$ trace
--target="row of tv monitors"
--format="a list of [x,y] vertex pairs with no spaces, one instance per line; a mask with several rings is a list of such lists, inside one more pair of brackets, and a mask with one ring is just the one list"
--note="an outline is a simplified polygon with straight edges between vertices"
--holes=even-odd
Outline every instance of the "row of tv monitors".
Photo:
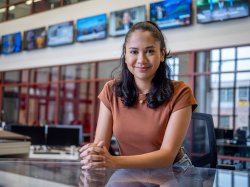
[[7,125],[6,130],[20,134],[28,136],[31,138],[31,145],[37,145],[58,146],[73,146],[71,145],[79,146],[81,145],[83,141],[82,136],[83,138],[82,126],[80,125],[46,125],[42,127],[38,126],[21,125],[17,124]]
[[[76,30],[74,27],[74,22],[70,21],[49,26],[47,32],[45,27],[29,30],[24,32],[23,40],[20,32],[15,33],[2,36],[2,54],[9,54],[19,52],[23,49],[28,51],[30,50],[44,48],[47,46],[51,47],[75,43],[73,41],[82,42],[92,40],[105,39],[107,36],[107,14],[102,14],[100,15],[78,19],[76,23]],[[166,0],[164,1],[156,2],[150,4],[150,20],[158,24],[161,29],[190,25],[192,21],[192,0]],[[249,16],[249,4],[248,0],[196,0],[197,8],[197,19],[198,23],[205,23]],[[109,34],[111,37],[124,35],[134,23],[146,20],[146,5],[115,11],[110,13],[109,26]]]

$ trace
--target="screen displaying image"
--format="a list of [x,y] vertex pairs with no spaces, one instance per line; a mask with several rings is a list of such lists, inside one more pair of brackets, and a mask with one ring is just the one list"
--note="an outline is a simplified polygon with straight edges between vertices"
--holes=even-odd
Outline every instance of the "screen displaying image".
[[22,45],[21,34],[22,33],[18,32],[16,33],[5,35],[2,36],[2,54],[8,54],[20,52],[22,48]]
[[24,50],[31,50],[45,48],[46,46],[46,32],[45,27],[40,28],[27,31],[24,32]]
[[156,23],[159,27],[163,29],[182,26],[189,25],[191,24],[192,10],[192,0],[165,0],[167,1],[163,1],[150,4],[150,19],[151,21]]
[[109,25],[110,25],[109,29],[110,33],[110,36],[118,36],[126,34],[128,30],[132,27],[132,25],[138,22],[145,21],[146,19],[146,10],[144,5],[142,6],[136,7],[122,10],[113,12],[110,13],[110,21]]
[[196,1],[197,11],[197,22],[200,23],[206,23],[218,21],[222,21],[236,18],[245,17],[249,15],[249,4],[248,0],[214,0],[206,1],[202,0],[198,0]]
[[62,45],[71,44],[74,42],[74,26],[73,21],[68,21],[70,22],[66,22],[49,26],[48,28],[48,32],[47,45],[50,46],[58,46]]
[[91,40],[104,39],[107,37],[107,21],[106,14],[100,14],[102,15],[98,15],[90,17],[79,19],[78,18],[76,26],[77,34],[77,41],[80,42]]

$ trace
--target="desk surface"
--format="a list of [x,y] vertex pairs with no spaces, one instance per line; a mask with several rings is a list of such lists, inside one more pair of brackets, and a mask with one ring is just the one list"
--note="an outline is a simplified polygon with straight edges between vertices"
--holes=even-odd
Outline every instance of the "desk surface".
[[249,187],[250,183],[250,173],[234,171],[190,167],[185,169],[176,167],[174,168],[150,169],[130,169],[108,170],[81,170],[79,162],[40,161],[38,160],[2,160],[0,162],[0,187],[24,187],[28,186],[43,187],[58,187],[77,186],[84,187],[100,187],[104,186],[111,187],[121,187],[125,186],[136,187],[156,187],[160,186],[181,187],[183,186],[188,187],[218,187]]

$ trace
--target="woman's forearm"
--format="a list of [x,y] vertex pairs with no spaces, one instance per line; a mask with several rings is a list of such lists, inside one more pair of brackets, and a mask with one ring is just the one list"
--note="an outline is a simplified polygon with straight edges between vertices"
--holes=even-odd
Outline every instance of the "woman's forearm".
[[114,163],[115,168],[153,168],[166,167],[170,166],[173,162],[175,157],[170,151],[163,149],[160,150],[144,154],[139,155],[127,156],[114,156]]

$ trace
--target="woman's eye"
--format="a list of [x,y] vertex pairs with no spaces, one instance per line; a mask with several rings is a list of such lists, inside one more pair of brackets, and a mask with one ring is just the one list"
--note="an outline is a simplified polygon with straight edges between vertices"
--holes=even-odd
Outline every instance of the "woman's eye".
[[137,54],[139,52],[135,51],[130,51],[130,54]]
[[154,52],[154,50],[150,49],[151,50],[147,50],[146,53],[151,54],[155,53]]

